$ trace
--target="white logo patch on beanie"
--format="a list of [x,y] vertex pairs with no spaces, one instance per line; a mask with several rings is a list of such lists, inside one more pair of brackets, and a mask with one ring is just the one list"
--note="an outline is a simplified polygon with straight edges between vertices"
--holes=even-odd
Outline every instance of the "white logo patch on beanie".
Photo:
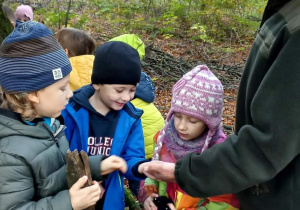
[[56,80],[64,78],[63,77],[62,71],[61,68],[56,68],[58,69],[53,69],[52,71],[53,75],[53,79]]

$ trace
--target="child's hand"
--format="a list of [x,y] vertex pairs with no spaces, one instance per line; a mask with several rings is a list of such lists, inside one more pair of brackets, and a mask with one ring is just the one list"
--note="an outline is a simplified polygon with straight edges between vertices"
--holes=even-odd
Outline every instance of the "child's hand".
[[138,171],[140,174],[144,174],[144,167],[147,166],[147,162],[143,162],[145,163],[140,164],[138,168]]
[[82,188],[86,182],[87,180],[87,176],[83,176],[70,188],[69,192],[71,200],[71,203],[73,210],[80,210],[96,204],[96,203],[100,198],[100,193],[101,191],[98,182],[93,181],[93,185],[88,187]]
[[120,170],[122,173],[126,173],[127,169],[127,165],[125,160],[123,158],[116,156],[111,156],[105,159],[106,160],[101,161],[101,166],[100,164],[101,170],[101,175],[105,175],[110,173],[116,170]]
[[[173,205],[175,204],[170,203],[168,204],[167,204],[171,210],[176,210],[175,206]],[[186,208],[185,210],[187,210]]]
[[102,184],[102,181],[98,182],[101,192],[100,193],[100,200],[103,196],[105,191],[105,189]]
[[152,195],[147,198],[144,202],[144,209],[147,210],[157,210],[157,208],[153,201],[154,198],[159,196],[158,195],[158,194],[153,193]]

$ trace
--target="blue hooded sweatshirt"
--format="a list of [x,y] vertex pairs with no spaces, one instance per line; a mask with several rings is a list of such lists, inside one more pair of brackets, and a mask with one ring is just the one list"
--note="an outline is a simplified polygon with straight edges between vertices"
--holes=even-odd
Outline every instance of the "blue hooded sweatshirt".
[[[145,178],[145,176],[137,173],[137,168],[140,163],[145,162],[144,140],[141,122],[140,118],[143,112],[143,111],[136,108],[129,102],[119,111],[118,117],[119,116],[118,122],[116,126],[110,155],[114,155],[122,157],[126,161],[128,168],[127,172],[124,174],[118,171],[112,172],[108,177],[105,183],[106,194],[103,209],[106,210],[122,210],[125,208],[124,181],[124,177],[131,180],[141,180]],[[76,149],[80,151],[83,150],[87,153],[87,140],[89,133],[89,113],[86,108],[71,100],[62,114],[64,118],[67,129],[65,130],[66,136],[70,143],[70,149],[72,150]],[[91,91],[92,86],[88,85],[79,89],[74,92],[74,98],[78,94],[80,94],[88,96],[90,94],[83,94],[82,91],[85,93]]]

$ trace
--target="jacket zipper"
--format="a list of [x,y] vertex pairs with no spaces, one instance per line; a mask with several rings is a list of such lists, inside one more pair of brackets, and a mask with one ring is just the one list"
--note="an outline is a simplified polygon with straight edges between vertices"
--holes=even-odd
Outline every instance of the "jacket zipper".
[[58,148],[60,147],[58,139],[59,135],[65,130],[65,128],[61,129],[55,136],[52,132],[52,131],[49,130],[48,126],[47,126],[44,124],[42,124],[50,135],[54,141]]

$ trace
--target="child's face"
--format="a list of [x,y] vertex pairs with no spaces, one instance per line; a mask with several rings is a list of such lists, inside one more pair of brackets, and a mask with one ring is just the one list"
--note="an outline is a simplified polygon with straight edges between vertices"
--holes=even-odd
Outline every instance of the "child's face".
[[174,122],[175,128],[180,137],[184,140],[192,140],[202,135],[202,134],[206,129],[207,125],[204,122],[197,118],[187,115],[177,112],[175,112],[174,115]]
[[99,109],[95,109],[105,115],[108,111],[112,109],[115,110],[121,110],[127,102],[128,102],[133,99],[135,93],[136,87],[137,86],[131,85],[126,85],[112,84],[114,85],[106,84],[94,85],[92,86],[94,87],[96,92],[95,92],[94,96],[96,105],[92,103],[92,105],[97,107]]
[[49,117],[53,118],[58,117],[61,113],[61,112],[65,107],[68,103],[68,99],[73,96],[73,94],[69,87],[69,75],[51,85],[37,92],[30,94],[29,93],[29,98],[33,103],[35,109],[37,113],[38,117]]

